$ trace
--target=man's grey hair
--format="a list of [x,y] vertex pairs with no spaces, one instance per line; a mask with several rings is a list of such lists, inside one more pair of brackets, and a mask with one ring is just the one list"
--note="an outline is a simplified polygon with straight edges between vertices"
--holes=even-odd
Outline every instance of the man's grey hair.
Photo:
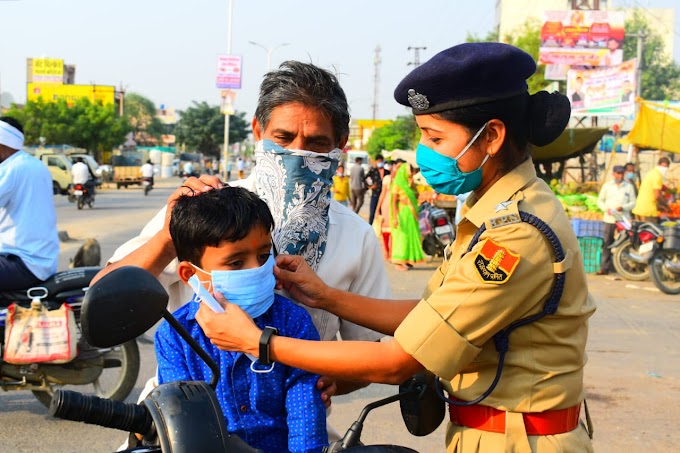
[[263,131],[267,127],[273,110],[280,106],[291,103],[300,103],[306,106],[317,108],[327,114],[330,119],[334,129],[336,144],[343,138],[349,136],[349,127],[350,115],[346,96],[335,75],[314,65],[297,61],[285,61],[277,69],[266,74],[260,88],[260,93],[255,116]]

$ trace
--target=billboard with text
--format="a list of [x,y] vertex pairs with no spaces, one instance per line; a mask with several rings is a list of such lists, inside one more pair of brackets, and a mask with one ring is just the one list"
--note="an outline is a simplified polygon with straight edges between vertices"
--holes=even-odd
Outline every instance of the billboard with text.
[[573,69],[568,71],[567,82],[567,94],[571,102],[573,116],[602,116],[606,115],[619,116],[626,116],[633,113],[635,104],[636,80],[636,59],[625,62],[618,66],[585,70]]
[[105,105],[114,104],[115,90],[115,86],[95,85],[72,85],[62,84],[62,85],[46,83],[27,83],[27,101],[36,101],[40,98],[46,102],[54,102],[63,99],[70,105],[80,98],[87,98],[92,102],[100,100]]

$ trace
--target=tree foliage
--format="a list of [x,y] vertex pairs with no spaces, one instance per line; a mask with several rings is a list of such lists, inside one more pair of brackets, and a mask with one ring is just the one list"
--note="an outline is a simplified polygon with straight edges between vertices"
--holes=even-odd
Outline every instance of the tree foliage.
[[[198,151],[215,157],[219,157],[224,141],[224,116],[220,111],[219,106],[212,106],[205,102],[199,102],[194,101],[192,106],[180,113],[181,117],[175,128],[177,142],[185,145],[188,149]],[[245,140],[251,128],[245,118],[245,112],[239,112],[230,116],[229,133],[229,143],[236,143]]]
[[399,116],[396,120],[382,127],[375,129],[371,135],[366,146],[368,152],[371,157],[374,157],[383,150],[405,149],[406,150],[415,149],[420,137],[420,133],[415,120],[414,116]]
[[102,151],[111,149],[121,144],[130,129],[126,119],[118,116],[113,105],[104,105],[100,102],[94,103],[85,98],[80,98],[70,107],[64,99],[56,102],[30,101],[21,109],[14,105],[5,113],[16,118],[23,124],[25,135],[25,144],[30,145],[36,145],[40,143],[40,137],[45,138],[45,144],[51,145],[66,144],[86,149],[95,153],[98,157]]
[[641,95],[643,99],[655,100],[676,99],[680,98],[680,67],[668,58],[663,49],[663,40],[660,34],[648,23],[646,18],[641,14],[639,10],[635,10],[631,18],[625,22],[626,35],[623,46],[625,61],[637,57],[637,39],[634,35],[639,33],[645,36],[643,41],[642,58]]
[[145,97],[136,93],[129,93],[125,95],[124,104],[124,114],[128,121],[132,129],[134,141],[140,146],[153,146],[161,143],[161,136],[164,132],[163,125],[157,116],[156,107],[152,101]]

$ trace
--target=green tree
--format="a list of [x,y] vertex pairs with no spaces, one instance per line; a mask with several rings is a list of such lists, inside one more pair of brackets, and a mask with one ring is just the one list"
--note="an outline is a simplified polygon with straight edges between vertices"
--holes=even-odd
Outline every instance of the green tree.
[[382,127],[375,129],[371,135],[366,146],[368,152],[371,157],[374,157],[383,150],[406,149],[406,150],[415,149],[420,137],[420,132],[413,116],[400,116],[394,121]]
[[125,95],[124,104],[124,114],[128,121],[132,129],[134,141],[141,146],[153,146],[161,143],[161,136],[164,132],[163,125],[157,116],[156,107],[152,101],[145,97],[136,93],[129,93]]
[[130,129],[126,119],[118,116],[113,105],[104,105],[99,101],[95,103],[86,98],[76,100],[70,107],[64,99],[56,102],[30,101],[21,109],[14,105],[8,110],[7,115],[16,117],[24,126],[25,134],[25,144],[30,145],[36,145],[40,143],[40,137],[45,138],[45,144],[51,145],[68,144],[76,147],[85,148],[99,158],[102,151],[111,149],[121,144]]
[[651,100],[657,100],[676,99],[680,97],[680,67],[667,57],[663,49],[663,41],[661,35],[648,23],[646,18],[641,14],[639,10],[635,10],[631,18],[625,22],[626,35],[623,46],[625,61],[637,57],[637,38],[630,35],[640,34],[644,35],[641,67],[642,71],[641,79],[641,98]]
[[[192,106],[180,113],[181,117],[175,128],[177,142],[183,144],[189,148],[219,158],[224,140],[224,116],[220,111],[219,106],[212,106],[205,102],[199,102],[194,101]],[[229,143],[237,143],[243,141],[248,135],[250,127],[245,118],[245,112],[238,112],[230,116],[229,135]]]

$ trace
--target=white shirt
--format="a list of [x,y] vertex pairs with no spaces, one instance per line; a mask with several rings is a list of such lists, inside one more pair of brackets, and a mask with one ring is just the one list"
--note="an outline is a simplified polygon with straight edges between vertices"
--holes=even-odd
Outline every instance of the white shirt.
[[193,164],[190,162],[186,162],[183,167],[184,172],[189,174],[193,173],[194,169]]
[[43,163],[23,151],[18,151],[0,164],[0,254],[10,254],[18,256],[37,278],[44,280],[57,272],[59,249],[56,221],[56,214],[53,201],[51,173]]
[[625,180],[618,184],[613,180],[610,180],[603,185],[598,196],[598,207],[604,212],[603,219],[604,223],[615,224],[617,219],[608,213],[609,210],[616,211],[618,207],[622,207],[622,214],[631,217],[631,211],[635,205],[636,199],[634,186]]
[[146,163],[141,167],[141,173],[142,177],[147,178],[153,177],[154,175],[154,168],[152,164]]
[[237,171],[243,171],[245,167],[245,163],[242,159],[238,159],[236,163],[237,163]]
[[90,178],[89,168],[85,163],[81,162],[77,162],[72,165],[71,171],[73,179],[73,184],[85,184]]
[[[354,212],[332,199],[329,211],[329,229],[325,252],[320,262],[317,273],[324,282],[332,287],[371,297],[387,299],[391,298],[391,292],[377,238],[371,226]],[[305,307],[310,314],[322,340],[335,340],[338,333],[343,340],[376,341],[385,336],[381,334],[341,319],[334,315],[322,310]],[[172,312],[192,299],[193,291],[178,278],[177,271],[178,260],[174,259],[164,270],[158,278],[170,296],[168,310]],[[165,206],[144,228],[139,236],[132,239],[118,248],[109,262],[117,262],[145,243],[162,228],[166,210]],[[239,186],[255,192],[255,179],[252,174],[249,178],[229,183],[234,186]]]

